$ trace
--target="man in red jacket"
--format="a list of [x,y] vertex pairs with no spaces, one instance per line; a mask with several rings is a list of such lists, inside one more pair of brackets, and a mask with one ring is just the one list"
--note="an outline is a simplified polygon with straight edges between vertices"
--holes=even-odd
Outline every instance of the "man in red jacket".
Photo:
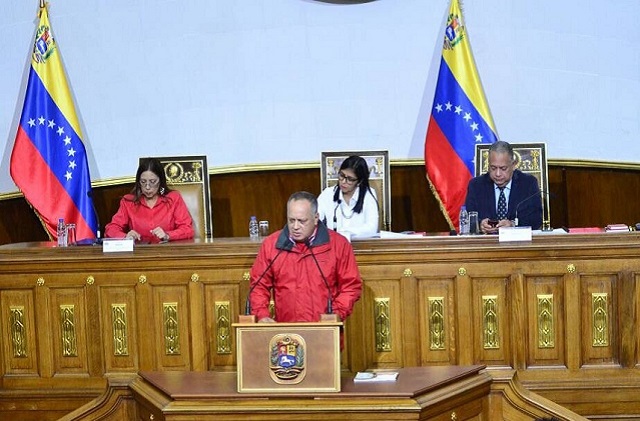
[[[354,305],[361,295],[362,282],[351,245],[343,236],[327,228],[319,219],[317,200],[313,194],[306,192],[297,192],[290,196],[287,205],[287,226],[265,238],[251,271],[251,288],[250,301],[251,313],[255,315],[260,322],[315,322],[320,320],[320,315],[324,313],[336,313],[342,321],[351,313]],[[270,317],[269,306],[272,290],[275,304],[275,320]]]

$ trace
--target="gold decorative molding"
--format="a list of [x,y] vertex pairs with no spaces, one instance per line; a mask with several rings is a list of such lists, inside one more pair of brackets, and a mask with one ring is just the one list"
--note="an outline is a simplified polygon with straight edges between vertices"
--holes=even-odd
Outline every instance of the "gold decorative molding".
[[180,355],[180,340],[178,304],[177,302],[170,302],[166,303],[163,303],[163,322],[164,330],[165,352],[166,355]]
[[609,335],[608,322],[609,318],[608,309],[608,293],[592,293],[592,346],[597,347],[605,347],[609,345]]
[[95,282],[95,278],[93,276],[89,275],[86,279],[86,284],[89,285],[93,285]]
[[115,356],[125,356],[129,355],[128,348],[128,329],[126,303],[120,304],[111,304],[113,345],[113,352]]
[[391,337],[390,302],[390,298],[374,298],[374,314],[375,332],[376,352],[389,352],[392,350]]
[[500,349],[500,338],[498,305],[497,296],[495,295],[482,296],[483,310],[483,345],[484,349]]
[[274,319],[275,317],[275,303],[273,299],[270,299],[268,309],[269,307],[269,313],[271,318]]
[[429,318],[428,322],[429,330],[429,334],[430,350],[443,350],[446,348],[445,343],[445,318],[444,297],[428,297],[428,314]]
[[197,273],[193,273],[191,276],[190,280],[195,283],[199,282],[200,278],[199,274]]
[[13,353],[13,358],[27,358],[27,340],[25,320],[24,310],[24,306],[10,306],[10,321],[11,337]]
[[231,322],[230,301],[217,301],[214,303],[215,307],[216,343],[216,350],[217,354],[231,354],[232,349],[231,346]]
[[467,274],[467,272],[466,268],[462,267],[461,266],[458,270],[458,274],[459,276],[463,276]]
[[61,333],[62,355],[65,357],[78,357],[77,342],[77,337],[75,319],[75,305],[60,305],[60,317]]
[[553,303],[554,299],[553,294],[539,294],[537,297],[537,308],[538,330],[538,348],[554,348],[555,346],[554,311]]
[[37,277],[36,284],[38,286],[43,286],[45,283],[45,279],[43,277],[39,277],[38,279]]
[[250,279],[250,273],[249,271],[245,271],[242,276],[243,281],[249,281]]
[[143,274],[139,276],[138,281],[140,284],[144,284],[147,282],[147,278],[146,275]]
[[576,266],[573,264],[568,264],[566,268],[567,272],[572,274],[576,272]]
[[403,277],[409,277],[413,276],[413,271],[409,268],[405,268],[403,272]]

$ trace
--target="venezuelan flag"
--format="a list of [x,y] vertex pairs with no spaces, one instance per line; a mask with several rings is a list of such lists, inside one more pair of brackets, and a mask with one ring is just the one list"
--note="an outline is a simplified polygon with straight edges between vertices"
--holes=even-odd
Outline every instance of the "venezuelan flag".
[[474,61],[468,35],[458,0],[452,0],[444,32],[444,40],[440,65],[432,109],[425,141],[425,163],[427,175],[431,188],[437,198],[451,228],[457,227],[460,207],[464,204],[468,182],[473,176],[475,167],[474,158],[476,143],[492,143],[499,140]]
[[59,50],[52,33],[46,5],[41,1],[38,26],[33,46],[32,57],[23,109],[10,161],[10,171],[12,178],[40,219],[50,238],[57,239],[56,227],[58,218],[64,218],[66,223],[76,223],[76,239],[96,238],[97,220],[92,202],[90,176],[83,137],[61,61]]

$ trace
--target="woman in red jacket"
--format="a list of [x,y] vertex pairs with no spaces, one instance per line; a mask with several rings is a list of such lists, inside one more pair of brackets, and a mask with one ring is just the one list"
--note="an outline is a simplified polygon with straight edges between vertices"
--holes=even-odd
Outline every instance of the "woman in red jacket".
[[168,188],[164,171],[160,162],[154,158],[143,158],[136,174],[136,181],[133,190],[121,199],[119,208],[110,223],[106,225],[105,234],[106,238],[133,238],[135,241],[153,243],[193,238],[194,234],[193,223],[191,216],[182,197],[179,192]]

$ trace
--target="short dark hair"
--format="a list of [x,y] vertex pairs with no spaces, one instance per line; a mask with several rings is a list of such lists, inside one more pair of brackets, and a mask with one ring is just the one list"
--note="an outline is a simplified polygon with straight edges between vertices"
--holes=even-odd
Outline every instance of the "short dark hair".
[[288,199],[287,204],[293,201],[305,200],[311,203],[311,210],[314,215],[318,212],[318,204],[316,196],[314,194],[304,191],[299,191],[292,194]]
[[509,155],[511,163],[512,162],[514,162],[515,158],[512,146],[507,142],[505,141],[501,141],[499,140],[490,145],[489,152],[503,153],[507,153]]

